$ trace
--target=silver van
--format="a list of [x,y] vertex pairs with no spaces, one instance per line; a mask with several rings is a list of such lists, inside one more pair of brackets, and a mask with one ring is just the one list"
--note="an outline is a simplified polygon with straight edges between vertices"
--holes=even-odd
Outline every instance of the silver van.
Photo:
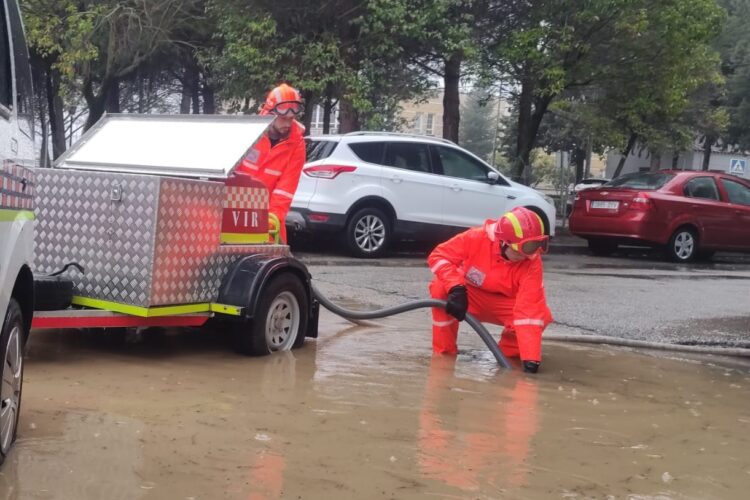
[[2,364],[0,390],[0,464],[4,461],[15,439],[21,400],[24,348],[29,334],[34,308],[34,286],[31,268],[33,255],[34,191],[34,123],[32,113],[32,84],[28,53],[17,0],[0,0],[0,360]]

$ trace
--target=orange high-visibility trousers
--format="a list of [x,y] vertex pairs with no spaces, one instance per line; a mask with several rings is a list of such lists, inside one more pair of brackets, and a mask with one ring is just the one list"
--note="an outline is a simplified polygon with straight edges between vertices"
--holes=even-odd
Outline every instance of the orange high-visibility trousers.
[[[508,357],[518,357],[522,354],[523,359],[541,361],[541,338],[542,328],[536,329],[526,329],[526,334],[519,338],[513,326],[513,313],[515,305],[515,299],[506,297],[500,294],[487,292],[472,286],[467,286],[468,312],[482,322],[502,325],[504,329],[498,344],[504,355]],[[457,337],[459,322],[443,309],[432,308],[433,322],[433,349],[434,353],[457,354]],[[432,298],[443,300],[447,300],[448,293],[440,280],[436,279],[431,282],[429,289]]]

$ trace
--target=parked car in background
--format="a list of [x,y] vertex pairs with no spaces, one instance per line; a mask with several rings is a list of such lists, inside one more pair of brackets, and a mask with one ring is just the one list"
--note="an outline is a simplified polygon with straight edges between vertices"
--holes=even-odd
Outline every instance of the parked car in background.
[[589,247],[595,254],[606,255],[615,251],[619,244],[628,244],[663,247],[668,257],[677,262],[687,262],[699,257],[709,258],[717,251],[750,251],[750,183],[744,179],[722,173],[699,171],[665,171],[633,173],[617,178],[598,188],[588,189],[577,193],[570,221],[570,229],[572,233],[588,240]]
[[34,307],[34,284],[31,266],[33,255],[33,175],[30,168],[34,163],[34,154],[31,75],[28,54],[19,10],[16,0],[7,0],[0,4],[0,354],[2,386],[0,390],[0,464],[4,461],[16,437],[22,392],[24,348],[30,329]]
[[549,234],[554,234],[555,209],[551,199],[532,189],[509,180],[477,157],[447,140],[420,136],[377,132],[358,132],[348,134],[307,138],[307,161],[286,223],[291,234],[302,232],[343,236],[343,240],[353,254],[360,257],[375,257],[383,255],[393,242],[400,239],[438,241],[469,227],[481,225],[487,218],[494,218],[519,205],[535,211],[542,218]]
[[610,181],[610,179],[602,178],[585,178],[575,184],[571,184],[569,190],[570,194],[566,206],[566,215],[569,216],[572,210],[575,198],[577,193],[583,190],[598,187],[603,185]]

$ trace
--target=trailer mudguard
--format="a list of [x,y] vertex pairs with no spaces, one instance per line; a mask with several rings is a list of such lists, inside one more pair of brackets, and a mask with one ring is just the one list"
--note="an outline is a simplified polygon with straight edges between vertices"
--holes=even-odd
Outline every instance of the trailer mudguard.
[[226,274],[219,290],[218,303],[236,306],[243,308],[242,319],[252,319],[256,313],[262,293],[270,279],[281,273],[292,273],[298,276],[304,285],[307,294],[309,307],[308,312],[309,316],[308,327],[305,336],[317,338],[318,334],[318,326],[319,304],[312,291],[311,282],[311,276],[305,265],[293,257],[278,257],[261,254],[256,254],[243,257],[236,261]]

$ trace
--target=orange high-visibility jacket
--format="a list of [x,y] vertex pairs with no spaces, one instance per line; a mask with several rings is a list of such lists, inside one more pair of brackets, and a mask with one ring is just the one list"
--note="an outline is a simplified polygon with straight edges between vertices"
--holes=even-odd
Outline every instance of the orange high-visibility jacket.
[[437,246],[428,257],[428,263],[432,271],[444,285],[446,292],[456,285],[479,288],[487,292],[500,294],[515,299],[512,328],[520,335],[527,333],[537,336],[553,320],[546,302],[543,281],[543,263],[539,257],[515,263],[506,260],[500,255],[499,242],[494,241],[495,220],[486,220],[484,227],[470,229]]
[[306,156],[305,144],[303,136],[304,127],[295,121],[292,126],[288,137],[282,140],[272,147],[269,137],[265,133],[250,150],[242,161],[238,170],[249,174],[264,183],[269,193],[269,211],[277,216],[280,220],[282,237],[286,242],[284,220],[288,212],[297,187]]

